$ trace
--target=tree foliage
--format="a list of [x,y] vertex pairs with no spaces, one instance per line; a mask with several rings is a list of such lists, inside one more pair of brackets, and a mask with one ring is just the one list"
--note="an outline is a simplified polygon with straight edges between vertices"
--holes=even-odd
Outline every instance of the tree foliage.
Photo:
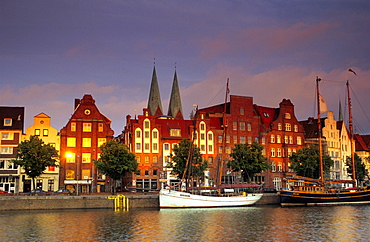
[[35,178],[43,174],[47,167],[52,166],[58,166],[57,157],[58,159],[58,153],[54,147],[49,144],[44,144],[44,142],[36,136],[30,136],[29,140],[22,141],[18,146],[17,151],[18,151],[16,159],[12,161],[15,165],[20,166],[25,170],[26,175],[32,178],[33,188],[36,189],[35,182]]
[[242,176],[244,182],[250,182],[253,176],[261,172],[270,168],[270,165],[266,162],[267,158],[262,155],[263,146],[257,143],[258,142],[253,142],[251,145],[247,144],[236,144],[232,150],[233,152],[229,155],[234,159],[227,162],[227,167],[231,168],[235,172],[241,171]]
[[110,140],[101,146],[100,148],[102,152],[100,157],[98,160],[94,160],[94,164],[101,173],[110,177],[115,181],[113,185],[113,193],[115,190],[115,185],[116,181],[121,179],[125,176],[126,172],[136,172],[138,165],[134,153],[130,152],[126,146],[113,140]]
[[196,147],[191,147],[191,141],[187,140],[188,139],[184,139],[178,143],[174,145],[173,152],[170,156],[172,161],[168,166],[169,168],[173,168],[172,173],[178,176],[179,180],[182,178],[186,167],[189,156],[189,152],[191,148],[193,149],[191,153],[191,160],[189,163],[188,172],[187,170],[186,178],[195,177],[199,177],[203,175],[205,170],[208,166],[207,162],[202,158],[202,154],[200,153],[200,149]]
[[[356,174],[356,179],[359,185],[359,182],[362,182],[366,179],[365,178],[369,176],[369,173],[367,169],[366,170],[366,166],[362,161],[361,157],[359,157],[355,152],[354,156],[355,160]],[[348,166],[347,171],[348,174],[352,177],[353,172],[352,163],[352,158],[347,156],[346,161],[346,165]]]
[[[296,172],[298,176],[302,176],[310,178],[319,179],[320,177],[320,156],[318,147],[312,145],[312,146],[303,148],[294,153],[289,157],[291,164],[290,168]],[[329,155],[323,155],[324,174],[328,174],[330,172],[330,168],[334,163]]]

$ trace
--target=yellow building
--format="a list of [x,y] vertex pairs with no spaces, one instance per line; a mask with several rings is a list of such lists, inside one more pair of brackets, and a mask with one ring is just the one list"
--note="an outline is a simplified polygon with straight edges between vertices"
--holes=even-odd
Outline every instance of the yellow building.
[[[31,135],[37,136],[42,139],[45,144],[49,144],[55,147],[59,154],[60,146],[60,139],[59,135],[58,130],[50,125],[50,117],[44,113],[40,113],[34,117],[34,121],[33,125],[26,129],[26,135],[25,139],[29,139]],[[23,171],[21,175],[22,179],[20,191],[27,192],[34,189],[41,189],[45,191],[54,191],[58,190],[59,178],[59,167],[48,167],[46,171],[41,176],[36,178],[36,188],[33,188],[32,180],[24,174]]]

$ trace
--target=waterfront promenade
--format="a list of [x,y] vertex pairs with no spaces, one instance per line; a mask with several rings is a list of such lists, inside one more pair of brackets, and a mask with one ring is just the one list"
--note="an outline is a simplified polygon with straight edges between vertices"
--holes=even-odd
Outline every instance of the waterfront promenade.
[[[110,194],[88,195],[59,195],[37,194],[35,195],[4,195],[0,196],[0,211],[15,210],[36,210],[43,209],[47,210],[62,209],[99,209],[114,208],[114,199],[108,199],[114,196]],[[129,208],[159,208],[159,198],[158,194],[154,193],[118,193],[127,197]],[[255,206],[270,205],[279,205],[279,198],[277,194],[264,194],[264,196],[257,202]]]

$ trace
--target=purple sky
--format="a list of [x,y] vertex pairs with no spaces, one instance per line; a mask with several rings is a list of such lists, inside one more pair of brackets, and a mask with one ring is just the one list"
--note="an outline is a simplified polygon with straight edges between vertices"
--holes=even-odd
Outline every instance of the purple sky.
[[[86,93],[92,94],[100,111],[110,118],[116,136],[123,130],[126,115],[142,114],[142,110],[147,104],[154,59],[165,113],[167,109],[175,67],[178,75],[184,114],[187,119],[194,103],[204,107],[223,103],[226,80],[230,79],[230,94],[252,96],[256,104],[276,108],[284,97],[294,102],[297,119],[302,120],[314,115],[315,76],[322,78],[320,90],[330,109],[338,117],[339,98],[346,105],[345,81],[349,78],[353,92],[352,98],[355,132],[370,135],[370,1],[366,0],[256,1],[112,1],[79,0],[63,1],[24,0],[20,1],[0,1],[0,106],[24,106],[26,110],[26,128],[33,124],[33,116],[43,112],[52,117],[51,125],[60,130],[67,122],[73,112],[74,98],[81,98]],[[349,67],[356,72],[357,76],[347,71]]]

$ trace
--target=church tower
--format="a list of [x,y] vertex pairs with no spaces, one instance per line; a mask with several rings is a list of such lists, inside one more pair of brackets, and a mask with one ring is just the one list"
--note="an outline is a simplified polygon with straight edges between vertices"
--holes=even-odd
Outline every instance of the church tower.
[[163,114],[162,110],[162,106],[160,94],[159,90],[158,83],[155,66],[154,67],[153,72],[151,85],[149,97],[148,104],[147,108],[151,110],[150,111],[151,116],[162,116]]
[[168,111],[168,116],[173,117],[176,119],[180,119],[183,120],[182,107],[180,93],[178,83],[176,69],[175,72],[174,77],[171,94]]

